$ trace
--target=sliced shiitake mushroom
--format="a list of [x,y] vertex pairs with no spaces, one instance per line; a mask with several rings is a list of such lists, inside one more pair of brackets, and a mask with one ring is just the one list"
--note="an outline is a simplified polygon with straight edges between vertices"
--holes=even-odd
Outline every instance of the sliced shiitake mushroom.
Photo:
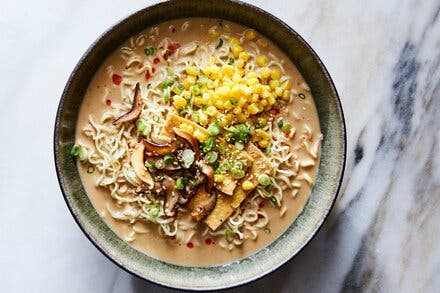
[[178,202],[179,198],[179,193],[177,189],[175,180],[168,176],[165,176],[162,182],[162,185],[165,190],[166,194],[165,202],[164,207],[164,212],[167,217],[171,217],[175,216],[176,212],[176,206]]
[[169,142],[165,143],[158,143],[151,141],[150,141],[143,139],[142,142],[148,155],[151,156],[163,156],[167,154],[171,154],[173,152],[177,149],[177,145],[175,139],[173,139]]
[[142,101],[140,93],[140,85],[138,82],[135,87],[135,92],[134,94],[132,107],[130,111],[124,114],[114,121],[113,122],[112,124],[115,125],[122,123],[131,121],[137,119],[141,113],[142,109]]
[[206,191],[205,186],[202,185],[199,189],[198,193],[195,197],[190,203],[191,216],[192,216],[194,220],[199,221],[200,221],[213,210],[216,204],[217,199],[217,195],[218,194],[214,193],[211,194]]
[[131,164],[133,168],[136,175],[145,183],[150,187],[148,188],[153,188],[154,184],[153,178],[146,168],[144,164],[144,150],[145,148],[143,144],[137,143],[134,149],[133,150],[131,157]]
[[194,159],[195,163],[196,162],[200,160],[200,147],[198,141],[189,133],[180,129],[180,128],[175,127],[174,126],[173,131],[178,139],[182,140],[184,143],[191,147],[195,154]]
[[201,171],[205,176],[206,174],[206,191],[209,193],[211,193],[214,185],[214,170],[212,166],[202,162],[201,165]]

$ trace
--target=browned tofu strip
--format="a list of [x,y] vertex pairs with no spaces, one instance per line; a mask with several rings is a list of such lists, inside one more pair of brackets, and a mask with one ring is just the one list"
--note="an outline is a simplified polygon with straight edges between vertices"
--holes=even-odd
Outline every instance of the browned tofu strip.
[[243,201],[247,196],[258,184],[258,176],[263,173],[270,174],[273,168],[269,160],[256,146],[249,142],[245,150],[254,160],[247,175],[243,178],[241,182],[248,180],[253,183],[252,189],[246,191],[242,189],[241,185],[237,186],[234,191],[233,196],[229,196],[223,194],[218,197],[216,205],[212,212],[205,218],[204,222],[214,231],[223,224],[226,219],[230,217],[236,208],[238,208]]
[[160,134],[165,136],[172,137],[174,136],[173,129],[175,127],[179,128],[182,124],[186,124],[190,126],[195,130],[197,129],[207,136],[208,136],[207,130],[203,127],[194,122],[171,113],[167,115],[167,119],[166,123],[162,129],[160,133]]

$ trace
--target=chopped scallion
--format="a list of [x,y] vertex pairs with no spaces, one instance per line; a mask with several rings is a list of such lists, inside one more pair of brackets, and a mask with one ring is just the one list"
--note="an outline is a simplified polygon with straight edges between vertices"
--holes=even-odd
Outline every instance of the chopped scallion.
[[214,151],[211,151],[206,154],[205,158],[208,164],[213,164],[217,161],[218,157],[218,153]]
[[88,153],[86,149],[84,148],[80,148],[78,155],[79,160],[82,162],[83,162],[87,161],[88,157]]
[[224,42],[222,38],[220,38],[216,47],[216,49],[217,49],[221,48]]
[[153,172],[155,168],[155,166],[151,163],[149,161],[145,161],[145,167],[151,172]]
[[303,100],[304,99],[306,98],[304,94],[303,93],[299,93],[298,96],[298,98]]
[[88,166],[87,171],[88,174],[90,174],[94,173],[95,169],[94,166]]
[[235,179],[240,179],[244,177],[245,176],[245,172],[241,169],[236,168],[232,168],[230,171],[231,176]]
[[176,186],[177,190],[183,190],[184,188],[184,184],[183,179],[179,177],[179,178],[176,179]]
[[160,118],[158,115],[153,115],[152,118],[154,122],[159,122]]
[[167,164],[172,164],[174,161],[174,157],[172,155],[168,154],[164,156],[163,159],[166,165]]
[[211,123],[208,128],[207,131],[210,136],[215,136],[219,134],[220,132],[220,128],[217,123]]
[[231,104],[231,105],[235,106],[237,102],[236,102],[235,98],[230,98],[229,100]]
[[156,161],[154,165],[156,167],[154,168],[160,169],[164,169],[166,166],[166,164],[164,160],[162,159],[160,159]]
[[284,123],[283,120],[284,119],[280,119],[279,121],[278,119],[277,126],[281,129],[282,128]]
[[160,212],[160,205],[158,204],[154,204],[156,205],[151,206],[151,208],[150,208],[148,213],[151,218],[157,218]]
[[233,64],[235,60],[233,57],[230,57],[228,61],[229,64]]
[[166,78],[166,80],[162,82],[162,88],[165,89],[173,85],[174,84],[174,80],[168,78],[167,80]]
[[72,147],[69,153],[71,155],[69,156],[76,157],[79,155],[79,150],[80,150],[79,146],[75,145],[73,146]]
[[266,174],[260,174],[258,177],[258,181],[260,185],[265,186],[265,187],[268,186],[272,185],[272,181],[270,177]]
[[171,99],[170,87],[168,87],[164,89],[164,99],[165,103],[168,103]]
[[281,128],[282,132],[286,133],[286,134],[290,132],[292,128],[292,125],[288,123],[284,124]]
[[208,138],[205,142],[202,147],[202,151],[205,153],[206,153],[212,150],[214,145],[215,140],[212,136]]
[[268,228],[265,228],[264,231],[265,234],[270,234],[271,232],[272,231]]
[[228,228],[225,232],[225,237],[228,242],[232,242],[233,240],[233,232],[230,230]]
[[195,154],[193,150],[189,149],[185,149],[182,153],[183,167],[187,169],[191,167],[191,166],[194,162],[195,158]]

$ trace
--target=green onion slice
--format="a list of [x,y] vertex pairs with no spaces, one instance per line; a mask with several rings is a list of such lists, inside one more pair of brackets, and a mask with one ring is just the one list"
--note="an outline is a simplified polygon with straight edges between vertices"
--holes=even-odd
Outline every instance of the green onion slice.
[[299,93],[298,96],[298,98],[303,100],[304,99],[306,98],[304,94],[303,93]]
[[215,136],[219,134],[220,132],[220,128],[217,123],[211,123],[207,129],[208,134],[211,136]]
[[195,154],[193,150],[189,149],[185,149],[182,153],[183,167],[187,169],[190,168],[193,163],[195,159]]
[[222,38],[220,38],[216,47],[214,48],[218,49],[221,48],[224,42]]
[[88,157],[88,153],[86,149],[84,148],[80,148],[78,155],[79,160],[82,162],[83,162],[87,161]]
[[184,188],[184,184],[183,179],[179,177],[179,178],[176,179],[176,189],[179,190],[183,190]]
[[233,240],[233,232],[230,230],[228,228],[225,232],[225,237],[228,242],[232,242]]
[[205,158],[208,164],[213,164],[217,161],[218,157],[218,153],[214,151],[211,151],[206,154]]
[[94,166],[88,166],[87,171],[88,174],[90,174],[94,173],[95,169]]
[[264,186],[268,186],[272,185],[272,181],[270,177],[266,174],[260,174],[258,177],[258,181],[260,185]]
[[235,168],[235,167],[230,170],[230,172],[231,176],[235,179],[240,179],[244,177],[245,176],[245,172],[241,169]]
[[79,146],[75,145],[73,146],[72,147],[69,153],[71,155],[69,156],[76,157],[79,155],[79,150],[80,150]]
[[160,159],[156,161],[154,165],[156,167],[154,168],[160,169],[164,169],[166,166],[166,164],[164,160],[162,159]]

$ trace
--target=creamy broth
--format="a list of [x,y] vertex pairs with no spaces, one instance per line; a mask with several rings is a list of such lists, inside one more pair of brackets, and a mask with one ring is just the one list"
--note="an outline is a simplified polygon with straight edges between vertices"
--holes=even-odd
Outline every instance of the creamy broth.
[[[297,175],[292,178],[293,188],[285,189],[280,206],[276,206],[269,198],[260,202],[259,209],[264,210],[269,220],[264,229],[258,229],[256,239],[248,239],[240,245],[219,245],[225,242],[225,235],[206,235],[206,224],[193,221],[190,214],[179,209],[177,217],[193,223],[194,234],[188,239],[175,239],[175,237],[163,236],[158,225],[144,220],[131,221],[114,219],[109,211],[123,211],[123,205],[111,197],[109,189],[96,184],[101,175],[98,169],[93,172],[89,163],[78,163],[81,178],[88,195],[99,214],[114,232],[139,250],[154,258],[181,265],[198,265],[203,266],[227,263],[247,256],[266,246],[282,233],[294,220],[302,210],[311,192],[317,173],[321,135],[317,113],[310,90],[295,66],[289,60],[275,45],[261,37],[257,32],[257,37],[252,41],[243,41],[244,51],[257,47],[261,55],[269,56],[269,60],[278,59],[283,65],[286,75],[291,77],[292,88],[290,89],[291,103],[281,109],[274,119],[283,118],[284,123],[290,123],[294,132],[289,141],[292,154],[293,168],[297,168]],[[133,85],[116,84],[112,78],[114,74],[123,72],[127,65],[127,60],[121,57],[128,47],[139,56],[145,57],[144,48],[157,45],[162,39],[167,37],[182,45],[195,41],[213,46],[218,45],[218,37],[213,32],[213,28],[229,34],[242,34],[247,28],[225,21],[220,24],[216,19],[194,18],[167,22],[146,30],[130,39],[106,59],[94,76],[85,95],[78,119],[76,134],[76,143],[96,151],[96,147],[90,137],[86,136],[84,130],[89,124],[89,115],[100,121],[101,116],[115,105],[126,103],[122,97],[131,96]],[[146,74],[143,70],[138,77],[143,95],[146,96],[148,83],[162,82],[163,76],[152,73],[146,81]],[[140,61],[145,66],[151,65],[150,71],[159,72],[160,68],[168,65],[158,53],[161,60],[156,64],[152,58]],[[251,203],[249,201],[254,191],[242,204],[240,208],[245,211]],[[258,39],[267,42],[267,46],[262,46]],[[140,72],[142,67],[136,62]],[[272,68],[270,62],[267,67]]]

